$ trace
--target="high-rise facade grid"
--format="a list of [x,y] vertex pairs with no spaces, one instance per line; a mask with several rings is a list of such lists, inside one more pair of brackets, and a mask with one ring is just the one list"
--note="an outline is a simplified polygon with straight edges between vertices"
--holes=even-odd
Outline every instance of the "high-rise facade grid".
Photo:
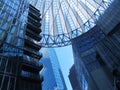
[[120,2],[119,0],[115,0],[111,5],[99,19],[96,23],[98,24],[94,26],[94,27],[87,32],[80,36],[75,38],[72,40],[72,44],[74,55],[74,59],[75,67],[77,74],[77,78],[79,82],[79,84],[82,90],[120,90],[120,56],[119,58],[120,52],[120,42],[119,38],[120,34],[120,18],[119,13],[120,15],[120,9],[119,4],[120,6]]
[[28,1],[26,0],[1,0],[0,3],[0,90],[41,90],[41,84],[44,78],[40,77],[39,73],[43,67],[42,64],[39,63],[39,61],[42,56],[43,55],[39,53],[39,50],[41,47],[39,43],[40,39],[41,41],[41,36],[39,35],[41,32],[40,25],[41,27],[40,19],[41,21],[40,15],[40,11],[35,8],[34,6],[30,5]]
[[[72,41],[72,47],[73,47],[75,67],[78,81],[80,86],[81,90],[120,90],[120,56],[119,58],[120,52],[120,22],[120,0],[99,0],[103,2],[101,5],[99,1],[93,0],[96,2],[91,2],[92,4],[97,2],[100,6],[95,13],[91,11],[92,5],[87,9],[85,9],[89,14],[86,15],[91,17],[90,13],[93,13],[93,17],[89,20],[83,23],[84,19],[82,22],[83,26],[79,25],[83,28],[82,32],[78,29],[73,30],[72,26],[74,26],[75,20],[74,18],[77,16],[77,20],[79,15],[74,13],[76,8],[70,8],[73,3],[72,1],[70,5],[66,0],[59,5],[63,5],[70,6],[66,17],[69,17],[63,22],[67,21],[66,26],[62,24],[58,24],[57,21],[53,22],[53,26],[48,28],[47,24],[52,25],[46,20],[51,20],[48,16],[49,14],[56,17],[56,20],[63,18],[62,10],[66,13],[65,8],[60,8],[60,12],[59,12],[58,16],[53,15],[52,8],[54,7],[50,7],[50,13],[46,12],[47,13],[43,21],[44,23],[43,27],[48,32],[51,28],[56,30],[61,31],[61,28],[56,28],[61,26],[61,27],[65,26],[67,29],[63,30],[64,33],[59,32],[55,31],[56,32],[50,31],[52,35],[47,34],[43,34],[44,39],[43,40],[43,46],[50,47],[69,45]],[[43,79],[39,74],[39,73],[43,67],[43,65],[39,63],[39,61],[43,55],[39,53],[41,46],[39,42],[42,37],[40,36],[41,30],[40,28],[41,24],[40,11],[30,4],[29,5],[30,0],[1,0],[0,3],[0,90],[41,90],[41,83]],[[51,72],[56,74],[55,76],[61,77],[61,70],[57,70],[58,75],[55,73],[56,69],[55,67]],[[53,67],[60,66],[55,64],[57,59],[54,59],[52,63]],[[57,80],[55,89],[59,89],[61,84],[57,84]],[[82,8],[85,8],[86,3],[81,2]],[[55,58],[54,53],[48,57]],[[80,18],[75,25],[81,23]],[[54,6],[60,2],[54,2]],[[44,0],[43,7],[44,7],[46,2]],[[75,14],[73,18],[69,16]],[[74,0],[74,3],[80,0]],[[38,0],[35,0],[36,4]],[[91,0],[85,0],[88,2]],[[66,36],[65,32],[68,32]],[[82,36],[81,33],[85,33]],[[59,80],[58,83],[62,83]],[[94,23],[92,22],[94,18]],[[54,34],[56,36],[51,36]],[[88,5],[91,3],[87,3]],[[70,28],[70,35],[69,33]],[[98,4],[93,5],[94,6]]]
[[67,89],[64,79],[61,69],[60,65],[59,64],[58,58],[57,58],[55,50],[52,48],[44,48],[40,51],[43,53],[43,57],[42,57],[40,62],[43,64],[44,68],[42,72],[43,73],[41,73],[44,78],[44,80],[42,84],[42,90],[67,90]]

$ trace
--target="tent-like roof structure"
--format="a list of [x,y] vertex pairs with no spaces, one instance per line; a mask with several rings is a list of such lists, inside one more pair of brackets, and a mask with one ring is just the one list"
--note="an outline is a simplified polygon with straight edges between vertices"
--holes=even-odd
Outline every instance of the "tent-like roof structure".
[[58,47],[65,46],[71,44],[70,40],[73,38],[78,36],[86,32],[92,28],[96,23],[99,18],[110,5],[113,1],[114,0],[34,0],[30,2],[32,4],[41,11],[42,25],[42,38],[41,42],[42,46],[47,47]]

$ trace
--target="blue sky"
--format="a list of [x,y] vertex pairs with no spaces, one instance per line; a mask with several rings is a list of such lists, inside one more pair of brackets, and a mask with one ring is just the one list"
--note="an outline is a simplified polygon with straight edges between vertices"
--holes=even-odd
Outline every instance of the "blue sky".
[[56,53],[61,67],[61,69],[63,73],[64,78],[66,83],[66,85],[68,89],[68,90],[72,90],[71,85],[68,78],[69,72],[70,69],[73,64],[74,61],[73,60],[72,48],[71,45],[69,46],[57,48],[55,48]]

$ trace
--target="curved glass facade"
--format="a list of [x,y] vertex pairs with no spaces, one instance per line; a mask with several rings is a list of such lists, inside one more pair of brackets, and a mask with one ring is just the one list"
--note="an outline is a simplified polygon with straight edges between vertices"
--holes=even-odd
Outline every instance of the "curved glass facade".
[[31,3],[39,9],[41,9],[40,10],[42,14],[42,27],[43,31],[42,34],[43,38],[41,42],[43,46],[48,47],[64,46],[67,45],[71,44],[70,39],[78,36],[86,32],[92,28],[96,23],[99,18],[109,6],[112,2],[114,0],[34,0]]
[[[14,1],[16,0],[1,0],[0,3],[0,43],[1,41],[0,46],[1,47],[0,50],[4,52],[4,55],[17,55],[15,54],[19,55],[17,54],[21,55],[19,54],[22,53],[22,52],[23,51],[18,48],[22,48],[24,40],[22,39],[24,39],[25,27],[26,23],[25,25],[27,18],[27,11],[28,13],[27,8],[27,1],[20,0]],[[15,48],[12,47],[14,46]]]

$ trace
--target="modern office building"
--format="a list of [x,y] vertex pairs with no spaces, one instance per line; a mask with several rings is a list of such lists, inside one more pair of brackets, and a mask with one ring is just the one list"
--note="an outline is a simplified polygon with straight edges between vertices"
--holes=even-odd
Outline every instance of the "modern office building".
[[71,70],[70,68],[69,77],[68,75],[72,88],[72,90],[81,90],[77,77],[76,70],[75,69],[75,65],[72,65]]
[[120,18],[119,13],[120,15],[120,9],[119,4],[120,6],[120,1],[118,0],[114,0],[113,2],[101,17],[100,16],[98,21],[97,21],[95,26],[87,32],[78,37],[74,38],[72,41],[72,43],[74,55],[75,68],[77,73],[77,78],[79,82],[79,84],[82,90],[120,90],[120,71],[120,36]]
[[40,27],[41,25],[40,11],[38,10],[33,6],[29,4],[27,0],[0,0],[0,90],[41,90],[41,83],[43,80],[43,79],[39,74],[39,73],[43,67],[42,64],[39,63],[39,61],[42,56],[43,55],[39,53],[41,46],[39,43],[40,39],[41,41],[41,36],[39,35],[41,31]]
[[[59,47],[66,46],[72,44],[74,55],[74,62],[76,73],[77,79],[80,86],[81,90],[120,90],[120,0],[0,0],[0,90],[41,90],[41,82],[44,80],[38,75],[43,66],[38,62],[42,56],[39,52],[41,47]],[[61,90],[62,89],[66,90],[63,79],[61,73],[60,67],[57,60],[56,55],[52,49],[46,50],[48,54],[43,55],[46,62],[49,58],[51,65],[46,64],[45,62],[46,68],[43,69],[44,73],[47,69],[47,65],[52,68],[53,69],[49,71],[54,77],[53,81],[57,84],[51,83],[55,89]],[[51,82],[47,81],[43,83],[43,86],[47,85],[46,83]],[[46,80],[47,75],[48,74],[44,74]],[[42,27],[42,33],[41,32],[40,26]],[[50,87],[46,86],[48,90]],[[41,12],[41,17],[40,14],[40,10]],[[42,21],[42,26],[41,25]]]
[[44,78],[44,80],[42,84],[42,90],[67,90],[66,85],[64,80],[63,75],[61,71],[61,70],[58,59],[57,58],[56,53],[53,48],[45,48],[43,49],[42,50],[43,56],[40,61],[43,65],[44,67],[43,72],[42,70],[42,75]]

